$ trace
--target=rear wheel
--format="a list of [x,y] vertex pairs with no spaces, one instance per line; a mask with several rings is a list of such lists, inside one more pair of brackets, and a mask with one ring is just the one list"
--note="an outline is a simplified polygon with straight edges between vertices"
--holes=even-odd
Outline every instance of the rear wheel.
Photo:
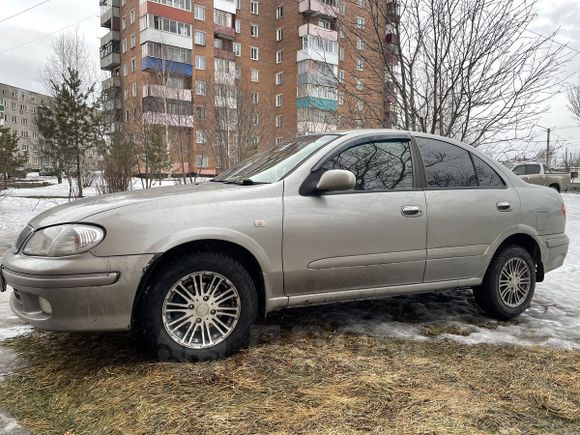
[[257,295],[253,281],[244,267],[234,259],[215,253],[210,252],[191,254],[171,261],[164,267],[160,274],[144,296],[141,312],[144,336],[155,349],[160,360],[168,361],[199,361],[219,359],[237,352],[248,340],[251,326],[257,317]]
[[507,320],[517,317],[527,309],[533,297],[536,281],[535,264],[531,255],[523,248],[519,246],[510,246],[505,248],[494,257],[481,286],[474,288],[474,296],[479,306],[490,316],[502,320]]
[[559,192],[560,192],[560,186],[557,184],[553,184],[549,185],[549,187],[554,189]]

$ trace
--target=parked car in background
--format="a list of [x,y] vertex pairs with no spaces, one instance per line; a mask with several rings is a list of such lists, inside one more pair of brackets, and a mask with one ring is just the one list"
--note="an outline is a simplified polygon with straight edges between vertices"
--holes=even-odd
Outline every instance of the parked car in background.
[[562,265],[570,243],[565,233],[566,210],[560,195],[554,190],[527,184],[505,167],[466,145],[438,136],[394,130],[357,130],[296,138],[256,155],[206,183],[130,192],[80,200],[48,210],[32,220],[21,233],[14,248],[4,255],[0,274],[14,290],[10,306],[20,318],[41,329],[71,331],[140,330],[163,360],[191,361],[223,357],[237,351],[248,339],[251,326],[259,316],[287,307],[381,298],[388,296],[473,287],[476,302],[487,315],[504,320],[518,316],[530,305],[537,284],[546,273]]
[[510,163],[510,169],[523,180],[529,183],[554,188],[559,192],[568,190],[571,180],[571,175],[568,173],[552,171],[543,164],[535,162],[529,162],[521,163]]

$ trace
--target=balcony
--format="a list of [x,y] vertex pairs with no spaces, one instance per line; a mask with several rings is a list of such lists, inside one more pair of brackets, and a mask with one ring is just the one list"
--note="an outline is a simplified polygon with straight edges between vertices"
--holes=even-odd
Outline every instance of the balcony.
[[101,57],[101,63],[100,61],[101,69],[104,70],[114,70],[114,69],[119,67],[121,63],[121,60],[120,53],[115,53],[113,52]]
[[311,23],[307,23],[300,26],[298,30],[299,30],[299,36],[303,37],[307,35],[311,35],[325,39],[336,41],[338,40],[338,32],[334,30],[328,29]]
[[337,111],[337,101],[335,100],[313,97],[309,96],[309,97],[296,98],[296,107],[299,109],[317,109],[325,111]]
[[120,0],[100,0],[101,12],[101,27],[109,28],[110,29],[114,28],[114,21],[118,21],[120,18]]
[[231,14],[235,14],[236,12],[236,2],[233,0],[214,0],[213,5],[214,9],[216,9],[227,12]]
[[121,81],[121,77],[117,76],[113,76],[108,78],[101,83],[102,89],[103,91],[107,91],[113,89],[121,89],[122,86]]
[[338,9],[336,5],[336,1],[326,0],[300,0],[299,7],[299,12],[302,13],[318,15],[324,16],[332,18],[337,18],[338,13]]
[[228,39],[230,40],[235,39],[235,29],[231,27],[219,25],[220,24],[214,24],[214,34],[219,37],[224,39]]
[[165,71],[174,74],[188,77],[192,77],[193,71],[192,65],[183,63],[160,59],[155,57],[148,56],[141,59],[141,69],[144,71],[150,70],[157,71]]
[[173,88],[161,85],[143,85],[143,98],[148,97],[154,97],[175,100],[191,102],[192,100],[192,91],[189,89],[185,89]]
[[113,41],[115,41],[120,42],[121,38],[121,34],[119,31],[111,30],[106,35],[101,38],[101,46],[105,46],[109,43]]
[[120,98],[114,98],[103,102],[103,110],[104,112],[108,112],[117,111],[122,109],[122,102]]
[[214,56],[217,58],[223,59],[231,61],[235,61],[235,57],[236,57],[234,52],[230,50],[227,50],[218,48],[214,48]]
[[143,114],[143,122],[147,124],[169,126],[176,127],[189,128],[193,128],[194,123],[193,116],[179,116],[167,113],[163,113],[148,111]]
[[396,44],[397,42],[397,38],[396,34],[392,33],[387,33],[386,36],[386,43],[389,44]]

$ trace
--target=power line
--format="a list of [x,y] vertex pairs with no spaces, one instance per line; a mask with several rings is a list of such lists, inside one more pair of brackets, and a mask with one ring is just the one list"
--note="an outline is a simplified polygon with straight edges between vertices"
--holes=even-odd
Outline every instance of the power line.
[[12,47],[8,49],[0,51],[0,55],[22,47],[47,38],[53,35],[69,28],[73,26],[96,16],[92,14],[78,21],[68,25],[55,31],[38,38],[26,42]]
[[5,18],[1,19],[0,18],[0,23],[4,22],[10,19],[29,11],[38,7],[52,0],[43,0],[43,1],[28,8],[14,14]]

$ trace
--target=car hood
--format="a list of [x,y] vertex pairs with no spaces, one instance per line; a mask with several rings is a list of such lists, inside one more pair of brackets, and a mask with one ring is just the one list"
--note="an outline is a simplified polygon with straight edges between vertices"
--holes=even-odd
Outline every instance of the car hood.
[[245,187],[233,184],[206,182],[205,183],[193,184],[140,190],[93,197],[77,200],[50,209],[33,218],[28,224],[34,228],[38,228],[63,223],[70,223],[79,221],[100,213],[140,203],[158,200],[164,198],[194,195],[199,196],[214,195],[220,191],[243,189]]

